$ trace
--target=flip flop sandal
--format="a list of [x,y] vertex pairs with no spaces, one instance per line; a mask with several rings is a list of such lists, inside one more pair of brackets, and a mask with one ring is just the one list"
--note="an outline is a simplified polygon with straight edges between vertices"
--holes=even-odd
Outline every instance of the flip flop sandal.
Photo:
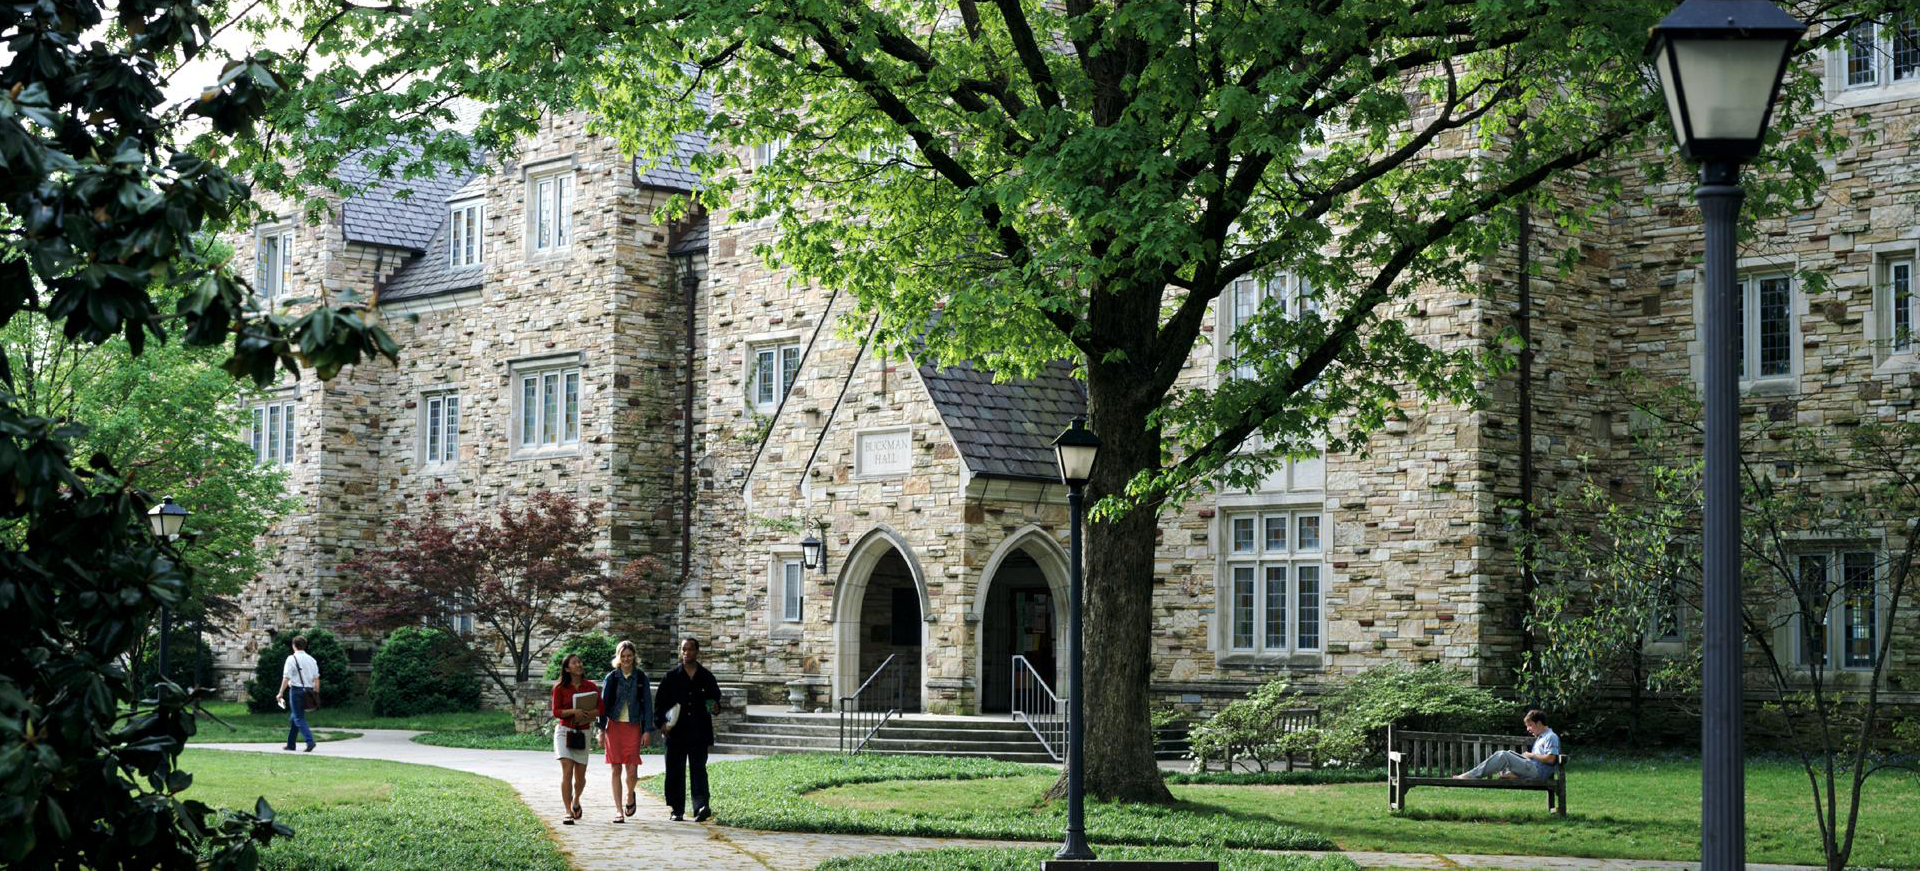
[[637,798],[629,798],[625,805],[625,816],[634,816],[636,813],[636,808]]

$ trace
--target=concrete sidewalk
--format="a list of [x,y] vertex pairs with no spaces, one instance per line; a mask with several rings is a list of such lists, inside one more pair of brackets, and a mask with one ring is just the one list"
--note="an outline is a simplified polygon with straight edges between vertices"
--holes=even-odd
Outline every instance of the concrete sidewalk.
[[[636,868],[670,871],[807,871],[826,858],[954,847],[1055,846],[999,841],[891,836],[769,832],[670,820],[666,809],[653,794],[640,791],[638,815],[624,824],[613,824],[608,768],[596,758],[589,768],[583,818],[574,826],[562,825],[558,764],[549,752],[461,749],[412,743],[412,731],[362,729],[363,738],[319,743],[312,756],[372,759],[431,765],[496,778],[509,784],[552,832],[558,845],[581,871],[629,871]],[[1698,868],[1698,863],[1541,857],[1350,852],[1345,854],[1365,868],[1446,869],[1497,869],[1503,871],[1678,871]],[[287,752],[272,744],[193,744],[191,748],[280,754]],[[1814,866],[1748,864],[1749,871],[1820,871]],[[646,756],[640,771],[643,778],[661,774],[662,756]],[[709,762],[720,764],[756,757],[715,754]],[[715,795],[715,805],[723,806],[727,796]]]

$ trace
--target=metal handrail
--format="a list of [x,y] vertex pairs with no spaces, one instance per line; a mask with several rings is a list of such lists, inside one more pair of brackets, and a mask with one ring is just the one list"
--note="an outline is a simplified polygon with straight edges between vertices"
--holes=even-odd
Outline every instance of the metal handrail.
[[1011,701],[1010,706],[1013,718],[1028,725],[1049,755],[1057,762],[1063,760],[1067,744],[1068,716],[1067,704],[1054,693],[1028,659],[1022,655],[1014,655],[1012,659]]
[[853,694],[839,698],[840,725],[839,734],[841,752],[851,754],[861,752],[884,725],[904,707],[904,675],[901,669],[893,668],[896,655],[889,655]]

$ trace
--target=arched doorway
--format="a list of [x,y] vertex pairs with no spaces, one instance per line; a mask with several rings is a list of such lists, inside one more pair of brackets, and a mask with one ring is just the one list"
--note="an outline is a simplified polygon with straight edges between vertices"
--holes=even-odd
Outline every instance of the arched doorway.
[[1014,655],[1025,656],[1053,692],[1063,694],[1065,637],[1064,610],[1066,606],[1065,559],[1056,542],[1038,527],[1029,527],[1012,536],[995,552],[983,573],[982,588],[976,601],[979,653],[979,710],[983,713],[1008,713],[1012,692],[1017,678],[1011,666]]
[[881,527],[865,535],[850,551],[835,590],[836,655],[835,659],[836,697],[849,696],[892,655],[904,684],[903,711],[923,711],[925,656],[925,618],[929,609],[922,575],[904,542],[893,531]]

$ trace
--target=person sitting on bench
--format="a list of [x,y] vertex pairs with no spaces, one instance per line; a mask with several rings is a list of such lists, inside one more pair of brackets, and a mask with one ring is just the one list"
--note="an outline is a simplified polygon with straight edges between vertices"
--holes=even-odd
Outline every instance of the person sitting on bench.
[[1538,710],[1530,710],[1525,716],[1524,725],[1528,733],[1535,738],[1531,751],[1524,753],[1502,750],[1492,755],[1468,772],[1456,775],[1454,779],[1479,779],[1493,777],[1511,778],[1550,779],[1554,773],[1553,766],[1559,764],[1561,748],[1560,740],[1547,723],[1545,714]]

